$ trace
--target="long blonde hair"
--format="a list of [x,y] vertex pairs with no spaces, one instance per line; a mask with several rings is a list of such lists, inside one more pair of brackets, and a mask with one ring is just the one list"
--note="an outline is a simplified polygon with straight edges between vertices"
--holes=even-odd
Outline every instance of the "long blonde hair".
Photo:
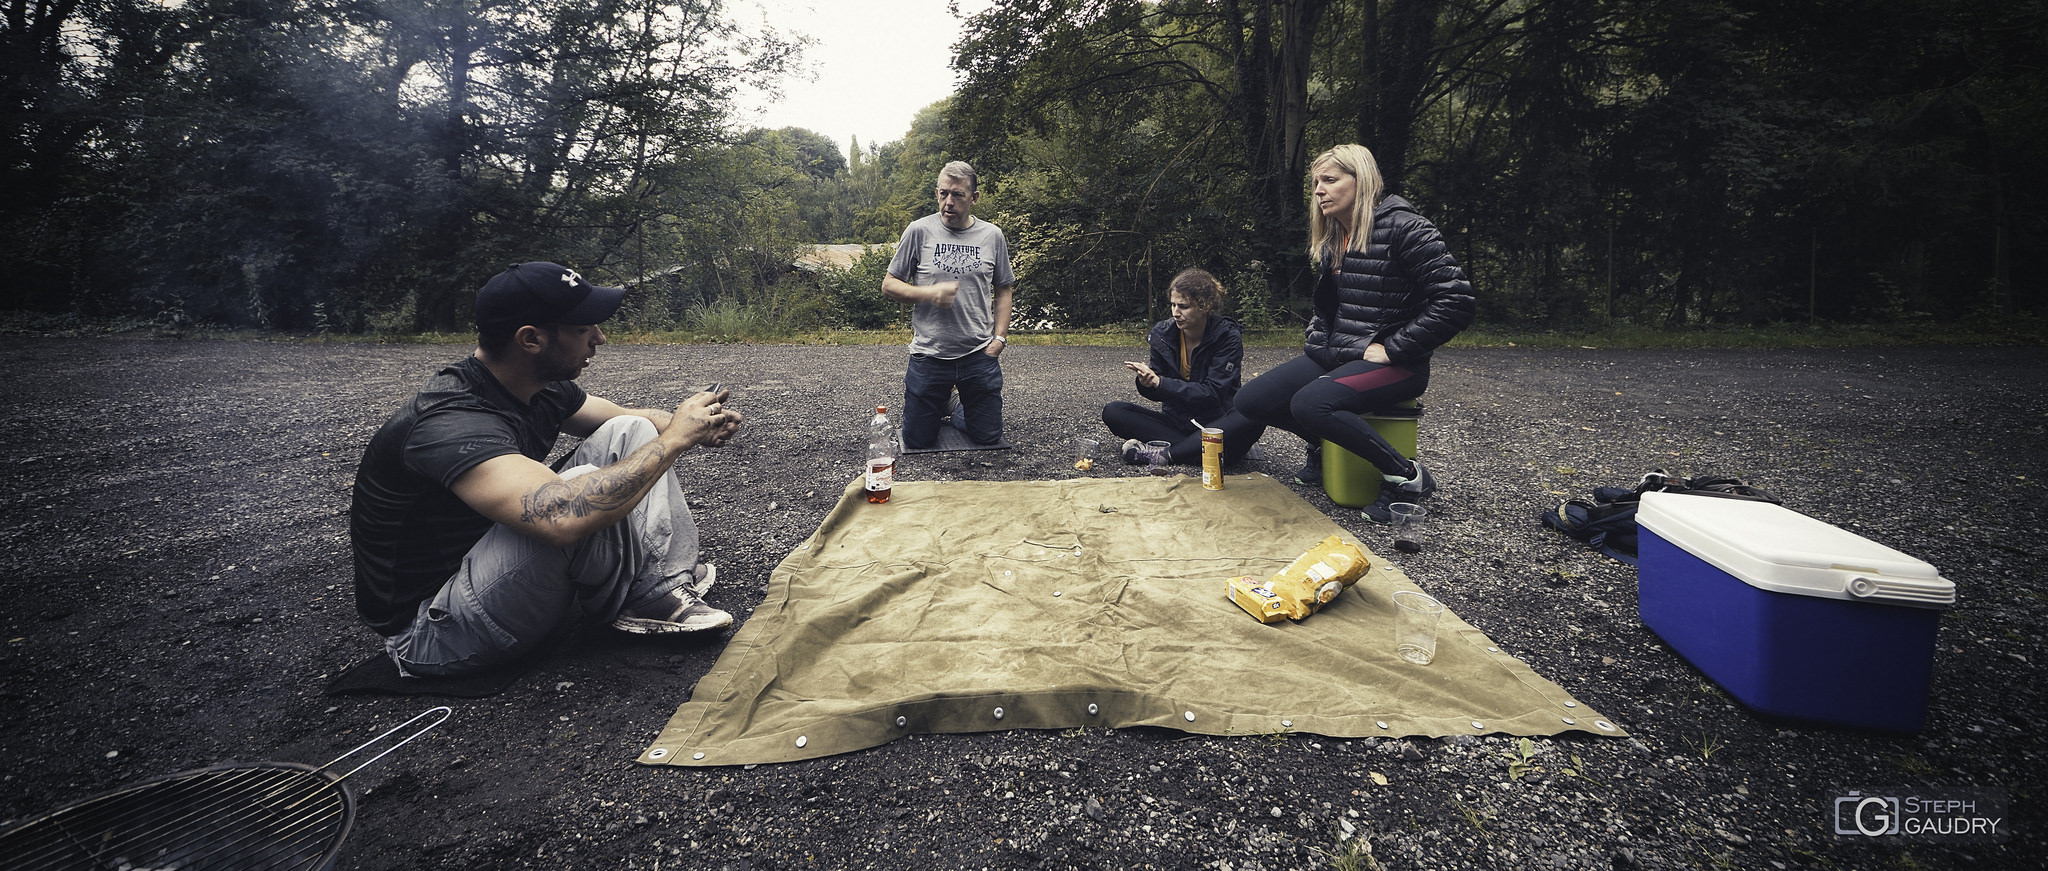
[[1340,253],[1336,248],[1345,242],[1339,236],[1344,230],[1336,221],[1325,218],[1315,200],[1313,179],[1316,171],[1326,165],[1331,165],[1357,179],[1357,190],[1351,215],[1345,223],[1350,231],[1347,250],[1363,252],[1369,248],[1373,217],[1384,190],[1384,182],[1374,157],[1368,149],[1359,144],[1344,144],[1332,148],[1318,156],[1310,165],[1308,203],[1310,219],[1310,235],[1308,252],[1319,270],[1327,268]]

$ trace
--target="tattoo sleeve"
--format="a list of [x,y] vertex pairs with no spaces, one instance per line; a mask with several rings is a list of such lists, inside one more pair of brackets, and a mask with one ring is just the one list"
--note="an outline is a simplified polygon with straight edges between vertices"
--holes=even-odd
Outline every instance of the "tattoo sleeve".
[[527,523],[554,522],[573,517],[583,517],[622,508],[630,508],[653,481],[666,470],[662,452],[655,444],[648,444],[618,462],[572,479],[549,482],[522,497],[521,521]]

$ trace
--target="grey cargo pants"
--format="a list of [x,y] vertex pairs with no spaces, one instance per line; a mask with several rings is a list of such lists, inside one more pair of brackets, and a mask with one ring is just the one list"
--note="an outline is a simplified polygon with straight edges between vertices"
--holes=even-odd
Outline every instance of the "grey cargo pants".
[[[688,581],[699,556],[699,535],[672,468],[663,475],[625,519],[566,548],[552,547],[496,524],[469,551],[460,568],[435,595],[422,603],[412,624],[403,632],[385,639],[387,650],[404,674],[442,676],[476,671],[520,656],[579,614],[609,621],[624,608],[645,605]],[[569,455],[565,477],[574,477],[582,466],[606,467],[655,439],[658,430],[644,418],[623,415],[605,423]]]

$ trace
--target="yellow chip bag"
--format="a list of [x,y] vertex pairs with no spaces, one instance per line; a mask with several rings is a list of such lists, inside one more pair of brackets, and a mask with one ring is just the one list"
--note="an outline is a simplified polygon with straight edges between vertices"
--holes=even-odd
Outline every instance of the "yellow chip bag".
[[1363,576],[1371,565],[1361,549],[1333,535],[1324,539],[1262,584],[1254,584],[1249,577],[1234,578],[1229,583],[1227,591],[1233,601],[1263,623],[1276,622],[1282,615],[1299,621],[1318,610]]

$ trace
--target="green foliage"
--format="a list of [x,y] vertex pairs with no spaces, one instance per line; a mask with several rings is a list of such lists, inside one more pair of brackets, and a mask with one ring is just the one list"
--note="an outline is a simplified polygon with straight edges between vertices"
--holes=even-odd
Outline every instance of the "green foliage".
[[1697,741],[1690,738],[1683,739],[1687,745],[1700,755],[1702,761],[1711,761],[1711,757],[1724,748],[1725,744],[1710,733],[1704,733]]
[[[541,258],[570,263],[598,280],[627,280],[643,272],[647,227],[664,219],[713,224],[724,216],[700,209],[655,213],[661,193],[689,185],[700,165],[691,158],[720,140],[736,87],[780,74],[795,46],[771,32],[744,33],[711,4],[663,9],[618,0],[475,4],[456,0],[173,4],[142,0],[37,5],[34,32],[53,34],[47,65],[29,80],[8,77],[0,252],[34,274],[10,285],[7,307],[66,307],[87,315],[131,312],[274,329],[460,328],[468,323],[470,295],[497,263]],[[27,286],[70,291],[23,294]]]
[[1363,836],[1346,835],[1340,830],[1337,837],[1336,849],[1312,848],[1325,857],[1330,867],[1339,871],[1379,871],[1382,867],[1372,854],[1370,842]]
[[1535,753],[1533,741],[1525,736],[1516,742],[1513,750],[1500,754],[1507,760],[1509,780],[1519,780],[1522,776],[1541,769],[1533,764]]
[[1276,33],[1248,40],[1226,17],[1248,26],[1256,13],[1184,5],[1070,1],[1047,3],[1002,2],[970,20],[955,64],[966,72],[954,119],[964,148],[990,156],[1003,193],[995,219],[1011,236],[1018,255],[1018,311],[1025,322],[1083,326],[1148,322],[1164,316],[1165,283],[1182,268],[1203,267],[1250,294],[1237,296],[1248,323],[1272,323],[1274,303],[1301,271],[1300,152],[1300,120],[1239,71],[1304,54],[1307,44]]
[[1567,776],[1583,779],[1598,784],[1599,782],[1588,773],[1588,768],[1579,754],[1574,753],[1569,756],[1573,765],[1560,768],[1561,773]]
[[752,130],[743,135],[740,144],[759,148],[772,160],[788,165],[814,180],[822,182],[836,178],[848,170],[848,162],[835,143],[821,134],[801,128],[787,127],[776,130]]
[[1235,316],[1252,328],[1298,331],[1306,306],[1304,161],[1327,146],[1356,140],[1373,148],[1390,185],[1441,227],[1480,297],[1481,344],[1508,337],[1667,332],[1671,348],[1726,342],[1866,343],[1901,334],[1995,343],[2039,338],[2048,275],[2048,75],[2038,57],[2047,23],[2036,4],[1883,0],[1843,6],[1568,0],[1466,5],[1436,0],[1306,0],[1226,5],[1132,0],[994,0],[969,18],[955,55],[961,91],[924,109],[896,142],[836,144],[804,128],[733,131],[736,94],[784,75],[804,43],[736,24],[721,2],[382,0],[245,3],[100,0],[23,5],[5,24],[10,56],[0,87],[0,253],[13,271],[0,308],[184,334],[197,326],[391,335],[466,328],[473,290],[505,261],[548,258],[635,290],[620,327],[660,333],[708,311],[759,311],[783,331],[892,328],[904,310],[867,292],[873,263],[828,276],[789,268],[810,244],[895,242],[906,224],[932,210],[932,178],[947,159],[967,159],[984,172],[979,213],[1008,232],[1018,273],[1019,327],[1132,330],[1163,316],[1164,283],[1181,267],[1204,267],[1224,280]]
[[1490,845],[1494,837],[1486,824],[1493,819],[1494,813],[1483,804],[1476,806],[1467,803],[1462,797],[1453,796],[1452,805],[1481,838]]
[[881,289],[893,251],[892,246],[876,246],[867,249],[846,268],[829,267],[818,272],[818,283],[832,304],[827,325],[851,329],[871,330],[907,325],[910,306],[885,295]]
[[[1182,249],[1262,263],[1267,283],[1275,323],[1299,314],[1300,189],[1298,160],[1326,145],[1356,140],[1374,148],[1392,191],[1410,197],[1443,229],[1474,280],[1484,324],[1567,329],[1633,324],[1659,328],[1829,322],[1894,323],[2040,310],[2048,281],[2033,267],[2048,231],[2048,202],[2027,191],[2048,190],[2048,79],[2026,56],[2048,25],[2031,7],[1890,0],[1854,9],[1564,0],[1480,5],[1411,0],[1308,0],[1257,7],[1272,18],[1234,20],[1206,5],[1011,0],[975,17],[959,49],[965,111],[956,120],[971,149],[1000,154],[1015,175],[1073,173],[1081,178],[1011,201],[1005,220],[1034,234],[1031,256],[1057,266],[1067,307],[1095,310],[1087,324],[1129,319],[1129,300],[1144,298],[1134,264],[1158,264],[1165,235],[1136,209],[1149,170],[1213,183],[1223,238]],[[1301,21],[1342,37],[1315,43],[1304,79],[1289,75],[1300,55],[1286,28]],[[1163,202],[1159,214],[1197,215],[1190,203]]]

